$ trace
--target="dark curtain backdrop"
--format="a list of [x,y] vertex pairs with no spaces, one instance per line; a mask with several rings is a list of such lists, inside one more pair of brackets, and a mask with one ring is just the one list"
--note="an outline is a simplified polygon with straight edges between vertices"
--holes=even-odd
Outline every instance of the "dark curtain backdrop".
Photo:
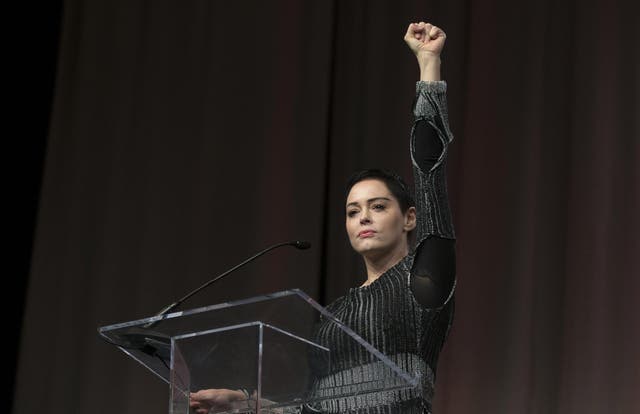
[[200,284],[270,244],[291,239],[308,239],[314,248],[304,252],[280,248],[190,300],[188,308],[297,287],[326,304],[365,278],[361,260],[351,251],[343,229],[343,183],[352,170],[374,166],[394,169],[410,178],[408,136],[417,66],[402,38],[410,21],[430,20],[448,32],[442,72],[449,85],[450,123],[455,136],[448,167],[450,197],[458,236],[458,287],[455,325],[439,364],[435,408],[437,414],[496,413],[634,413],[640,411],[640,315],[635,304],[640,294],[640,103],[638,22],[632,1],[359,1],[66,1],[63,5],[55,85],[18,357],[13,413],[159,413],[168,410],[168,387],[124,354],[97,338],[97,327],[148,316]]

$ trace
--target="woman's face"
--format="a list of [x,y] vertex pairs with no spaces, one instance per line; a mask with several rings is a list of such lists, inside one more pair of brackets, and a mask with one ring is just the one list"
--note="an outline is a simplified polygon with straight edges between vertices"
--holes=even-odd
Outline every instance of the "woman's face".
[[346,208],[346,230],[352,246],[357,252],[364,256],[379,257],[401,251],[407,252],[408,248],[407,233],[415,227],[415,210],[412,206],[403,214],[399,204],[384,182],[376,179],[368,179],[356,183],[351,189],[347,197]]

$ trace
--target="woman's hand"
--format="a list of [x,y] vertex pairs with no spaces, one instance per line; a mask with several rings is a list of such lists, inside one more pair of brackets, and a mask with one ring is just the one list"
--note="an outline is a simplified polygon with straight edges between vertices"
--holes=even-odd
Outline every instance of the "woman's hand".
[[429,23],[421,22],[410,24],[405,35],[404,40],[417,57],[421,74],[420,79],[424,81],[436,81],[440,80],[440,55],[444,46],[446,35],[443,30]]
[[427,57],[439,57],[445,43],[446,35],[443,30],[429,23],[420,22],[410,24],[405,35],[404,40],[418,58],[422,56]]
[[242,391],[226,389],[205,389],[190,394],[190,407],[191,411],[197,414],[208,414],[211,409],[215,411],[224,411],[232,409],[243,408],[247,407],[247,395]]

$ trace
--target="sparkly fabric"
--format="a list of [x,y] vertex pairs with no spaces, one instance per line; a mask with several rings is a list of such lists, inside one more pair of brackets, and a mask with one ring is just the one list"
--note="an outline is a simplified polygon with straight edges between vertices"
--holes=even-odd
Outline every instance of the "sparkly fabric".
[[[411,134],[411,152],[416,190],[416,208],[420,215],[416,231],[418,235],[417,239],[418,243],[430,235],[436,235],[443,238],[455,239],[455,235],[447,195],[445,171],[448,144],[452,141],[453,135],[449,129],[446,100],[446,82],[418,82],[416,88],[416,99],[414,107],[415,122]],[[421,120],[425,121],[436,131],[443,148],[439,158],[430,171],[423,171],[419,166],[415,156],[415,124]]]
[[[426,309],[416,302],[410,290],[408,278],[413,256],[408,256],[368,286],[351,289],[347,294],[328,306],[327,310],[407,372],[420,377],[420,387],[412,390],[389,391],[324,401],[317,405],[323,412],[334,413],[350,412],[361,413],[430,413],[434,389],[435,373],[438,356],[446,338],[453,319],[454,301],[450,300],[440,309]],[[328,385],[356,384],[348,391],[357,392],[359,382],[363,379],[384,381],[388,377],[392,383],[393,374],[386,371],[384,365],[376,361],[362,348],[347,340],[342,331],[334,323],[321,323],[318,330],[318,341],[323,345],[331,348],[332,373],[324,376],[315,384],[320,390]]]
[[[314,387],[318,396],[327,390],[339,389],[361,394],[356,396],[330,399],[305,407],[304,412],[347,413],[410,413],[431,413],[438,357],[453,322],[454,302],[452,288],[442,306],[435,308],[424,308],[415,298],[410,287],[411,270],[415,256],[411,253],[368,286],[350,289],[348,293],[328,306],[327,310],[407,372],[420,377],[420,386],[414,389],[383,391],[363,394],[362,381],[369,385],[378,380],[382,388],[393,375],[382,363],[373,359],[368,352],[347,339],[343,332],[333,323],[321,321],[317,328],[317,342],[331,349],[331,372],[325,372],[315,380]],[[446,107],[446,82],[417,82],[414,108],[415,122],[425,121],[436,130],[443,149],[438,159],[429,171],[422,171],[415,157],[415,123],[411,133],[411,151],[415,177],[418,220],[416,236],[417,245],[430,236],[451,239],[455,238],[446,192],[445,167],[447,148],[453,137],[448,127]]]

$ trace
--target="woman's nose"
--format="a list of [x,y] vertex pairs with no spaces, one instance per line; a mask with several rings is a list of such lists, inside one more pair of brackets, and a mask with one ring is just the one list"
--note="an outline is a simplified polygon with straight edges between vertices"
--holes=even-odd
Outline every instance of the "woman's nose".
[[363,224],[367,224],[371,222],[368,210],[364,210],[361,212],[360,219],[360,223]]

